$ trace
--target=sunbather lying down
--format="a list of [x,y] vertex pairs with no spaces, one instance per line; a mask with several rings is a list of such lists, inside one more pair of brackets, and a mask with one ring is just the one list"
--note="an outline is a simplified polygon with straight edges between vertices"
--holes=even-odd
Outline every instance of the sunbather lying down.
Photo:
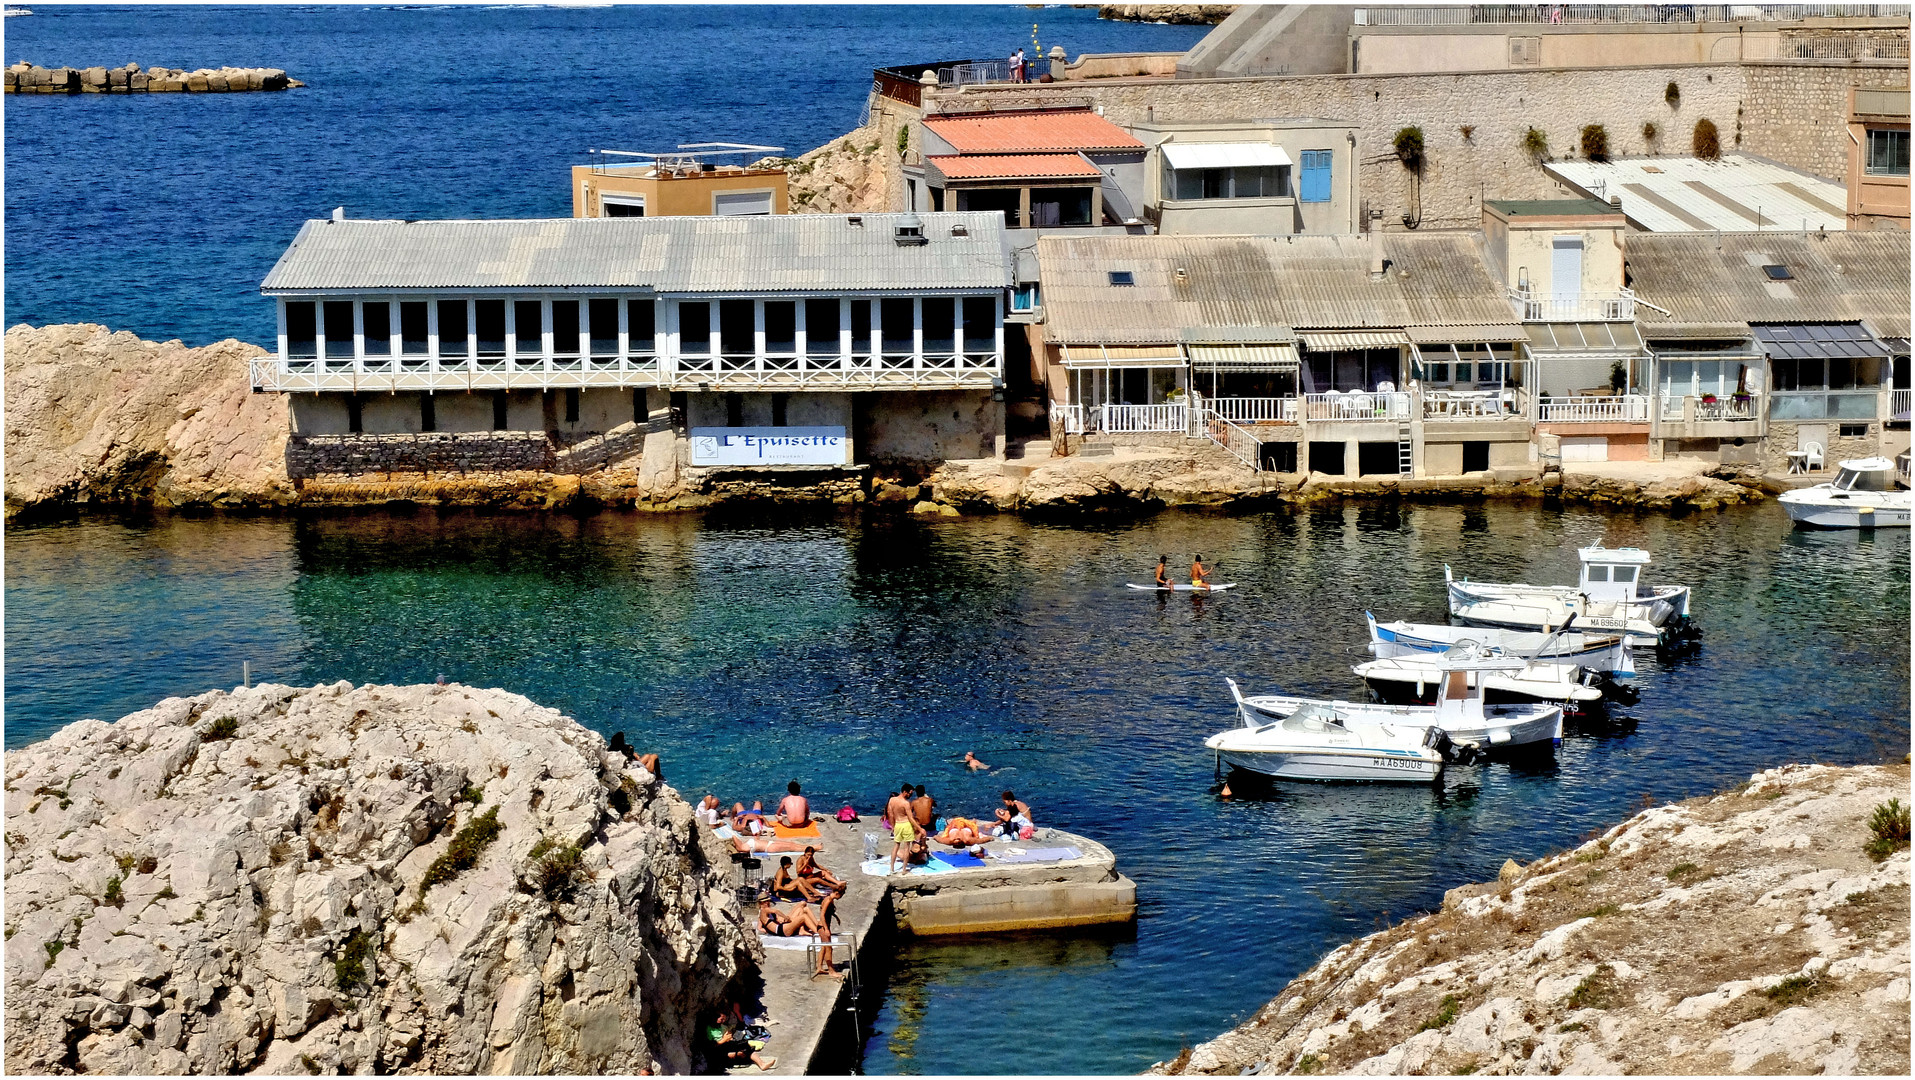
[[765,835],[756,837],[734,836],[729,840],[736,851],[747,853],[801,852],[806,849],[805,841],[779,839]]
[[992,838],[975,819],[955,817],[948,820],[945,831],[934,837],[938,842],[954,847],[965,848],[989,842]]

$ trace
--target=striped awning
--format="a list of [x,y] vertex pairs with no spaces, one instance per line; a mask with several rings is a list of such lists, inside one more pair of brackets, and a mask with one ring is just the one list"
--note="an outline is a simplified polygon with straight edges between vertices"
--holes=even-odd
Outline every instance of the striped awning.
[[1203,370],[1229,372],[1265,372],[1296,371],[1300,365],[1300,358],[1295,346],[1287,343],[1243,344],[1205,344],[1194,343],[1187,345],[1193,367]]
[[1506,343],[1525,340],[1527,335],[1522,325],[1513,323],[1503,324],[1464,324],[1406,327],[1405,332],[1409,340],[1417,344],[1468,344],[1488,342]]
[[1124,367],[1147,368],[1183,367],[1186,361],[1180,346],[1176,344],[1156,345],[1142,345],[1066,344],[1060,347],[1064,366],[1068,368],[1103,367]]
[[1410,338],[1401,330],[1367,330],[1363,331],[1338,331],[1322,332],[1304,331],[1299,334],[1305,347],[1315,351],[1355,350],[1400,347],[1410,344]]

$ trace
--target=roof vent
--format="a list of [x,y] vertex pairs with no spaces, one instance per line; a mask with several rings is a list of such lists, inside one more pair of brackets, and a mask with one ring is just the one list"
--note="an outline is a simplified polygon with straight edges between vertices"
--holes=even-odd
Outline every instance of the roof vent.
[[951,228],[950,235],[953,237],[969,237],[967,225],[961,224],[954,224]]
[[331,220],[335,222],[344,222],[346,219],[345,209],[342,205],[333,209]]
[[1792,280],[1793,276],[1788,265],[1772,264],[1761,267],[1769,280],[1776,281]]
[[854,227],[862,227],[864,223],[862,215],[850,215],[847,219],[848,225]]
[[894,240],[900,246],[918,246],[928,244],[929,238],[924,235],[921,220],[915,213],[906,213],[894,228]]
[[1175,280],[1179,282],[1186,282],[1189,276],[1186,268],[1179,267],[1174,270]]
[[1124,271],[1108,271],[1108,281],[1111,286],[1135,286],[1134,272],[1126,270]]

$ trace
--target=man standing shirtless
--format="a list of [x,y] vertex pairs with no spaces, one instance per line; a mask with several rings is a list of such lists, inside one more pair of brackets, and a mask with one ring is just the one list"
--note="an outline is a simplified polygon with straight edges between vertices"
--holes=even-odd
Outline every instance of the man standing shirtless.
[[911,811],[910,800],[913,791],[911,784],[903,784],[899,792],[888,801],[884,816],[893,830],[893,847],[890,863],[890,872],[895,873],[900,855],[904,856],[908,865],[910,847],[918,835]]
[[934,831],[935,817],[935,800],[927,794],[924,785],[916,785],[914,789],[915,795],[910,804],[912,818],[921,833],[928,835]]

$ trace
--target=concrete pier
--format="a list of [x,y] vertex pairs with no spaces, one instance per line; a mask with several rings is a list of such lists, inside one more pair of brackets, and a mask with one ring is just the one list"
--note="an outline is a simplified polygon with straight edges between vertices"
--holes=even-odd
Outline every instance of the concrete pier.
[[[834,905],[837,938],[855,941],[855,950],[839,948],[833,961],[844,979],[814,978],[806,949],[766,948],[762,967],[765,1012],[773,1021],[764,1053],[776,1058],[775,1073],[840,1071],[857,1058],[866,1035],[864,1018],[875,1002],[860,999],[862,989],[881,980],[896,935],[940,936],[1038,930],[1133,922],[1136,910],[1135,883],[1116,871],[1114,855],[1103,845],[1078,835],[1048,828],[1030,842],[994,841],[992,849],[1072,846],[1084,855],[1057,863],[987,865],[932,874],[916,870],[878,878],[861,872],[865,833],[880,834],[879,856],[888,857],[892,844],[877,818],[852,823],[820,822],[819,862],[850,885],[848,894]],[[774,852],[757,855],[769,881],[786,853]],[[709,840],[714,852],[731,848],[725,841]],[[755,1066],[731,1070],[735,1074],[756,1074]]]

